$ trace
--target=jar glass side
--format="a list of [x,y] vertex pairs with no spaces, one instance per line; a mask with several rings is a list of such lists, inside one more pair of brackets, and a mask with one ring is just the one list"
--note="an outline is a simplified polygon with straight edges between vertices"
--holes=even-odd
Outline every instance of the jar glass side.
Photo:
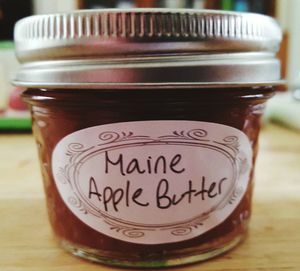
[[[233,247],[245,237],[251,212],[251,204],[253,185],[253,176],[258,144],[258,137],[260,129],[260,121],[265,101],[273,95],[273,89],[269,87],[252,87],[254,88],[224,89],[187,89],[161,90],[150,89],[142,90],[50,90],[28,89],[23,95],[24,99],[29,103],[32,115],[34,135],[37,143],[47,202],[49,218],[54,232],[62,246],[76,255],[92,260],[116,265],[145,267],[177,265],[207,259],[224,252]],[[248,138],[253,151],[253,165],[247,190],[241,201],[229,217],[220,224],[202,235],[189,240],[173,243],[154,245],[147,245],[130,243],[109,237],[94,230],[78,219],[69,209],[63,201],[56,187],[52,172],[51,163],[53,150],[58,142],[66,136],[76,131],[93,126],[115,123],[148,120],[186,120],[201,121],[221,124],[235,128],[243,132]]]

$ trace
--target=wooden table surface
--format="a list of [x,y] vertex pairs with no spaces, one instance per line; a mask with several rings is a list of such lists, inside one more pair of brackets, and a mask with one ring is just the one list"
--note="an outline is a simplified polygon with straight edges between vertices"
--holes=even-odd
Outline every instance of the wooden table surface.
[[[218,258],[202,263],[176,268],[171,270],[231,271],[240,270],[255,271],[300,270],[300,134],[277,126],[269,125],[263,129],[260,140],[260,149],[256,171],[256,182],[253,213],[249,235],[245,242],[230,252]],[[55,242],[48,224],[41,178],[33,136],[29,135],[0,135],[0,252],[0,271],[45,271],[116,270],[120,269],[94,264],[77,258],[63,251]]]

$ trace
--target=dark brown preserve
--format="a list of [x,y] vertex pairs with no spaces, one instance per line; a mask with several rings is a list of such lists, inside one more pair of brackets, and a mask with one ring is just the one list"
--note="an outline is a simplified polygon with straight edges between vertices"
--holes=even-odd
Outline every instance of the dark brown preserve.
[[[195,256],[199,260],[211,257],[229,249],[244,238],[246,233],[251,210],[251,200],[253,184],[253,171],[257,149],[257,144],[260,127],[260,121],[266,99],[272,96],[273,91],[270,87],[178,89],[110,90],[86,90],[65,89],[50,90],[28,89],[22,97],[30,104],[33,122],[33,129],[39,152],[50,221],[56,236],[61,244],[68,250],[77,255],[98,261],[109,263],[136,266],[161,266],[173,264],[181,259],[181,263],[190,262]],[[246,134],[253,148],[253,165],[247,190],[240,203],[230,216],[222,223],[200,236],[192,239],[168,244],[148,245],[130,243],[112,238],[94,230],[78,219],[68,208],[59,194],[52,175],[51,162],[53,149],[60,140],[69,134],[82,129],[98,125],[143,120],[187,120],[202,121],[221,124],[236,128]]]

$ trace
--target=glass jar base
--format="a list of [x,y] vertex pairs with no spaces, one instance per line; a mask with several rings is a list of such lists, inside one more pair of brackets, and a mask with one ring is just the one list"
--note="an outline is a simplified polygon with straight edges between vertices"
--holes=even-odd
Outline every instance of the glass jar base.
[[218,248],[209,250],[203,251],[198,254],[188,254],[180,256],[174,256],[173,258],[159,259],[155,260],[151,259],[150,260],[132,261],[124,259],[117,259],[116,257],[112,257],[100,255],[98,251],[96,250],[79,247],[69,242],[64,240],[60,242],[62,247],[67,251],[76,256],[93,262],[102,263],[108,265],[123,267],[149,268],[157,268],[175,266],[188,264],[198,262],[204,261],[222,254],[230,250],[236,246],[244,239],[245,235],[239,235],[229,242]]

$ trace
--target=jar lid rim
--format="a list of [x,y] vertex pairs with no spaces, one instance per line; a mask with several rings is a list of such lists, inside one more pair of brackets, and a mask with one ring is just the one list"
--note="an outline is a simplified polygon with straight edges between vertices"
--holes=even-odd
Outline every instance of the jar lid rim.
[[[233,63],[235,63],[235,55],[240,54],[248,55],[252,53],[264,55],[262,59],[268,61],[265,72],[270,75],[270,67],[272,71],[272,76],[266,76],[265,81],[275,81],[280,79],[279,72],[279,66],[275,59],[275,54],[278,50],[282,35],[280,28],[273,18],[261,14],[207,10],[180,9],[104,9],[100,10],[84,10],[67,13],[44,15],[37,15],[22,19],[16,24],[14,34],[17,56],[22,65],[20,71],[17,75],[16,82],[39,82],[40,64],[42,68],[49,62],[58,63],[62,61],[66,62],[65,68],[70,68],[68,75],[63,70],[59,76],[46,77],[51,81],[44,84],[64,84],[70,81],[65,79],[70,73],[75,74],[67,63],[74,59],[82,61],[81,67],[86,67],[80,77],[83,81],[77,83],[103,83],[103,73],[98,73],[99,82],[95,82],[95,76],[92,72],[96,69],[103,71],[102,63],[113,58],[123,59],[127,63],[130,58],[139,58],[144,63],[153,56],[162,60],[169,56],[178,56],[179,65],[183,68],[186,62],[181,56],[189,55],[202,56],[215,56],[216,60],[221,55],[227,54],[233,57]],[[232,82],[237,80],[233,74],[230,80],[223,80],[215,61],[210,61],[209,69],[215,68],[215,72],[204,80],[199,77],[198,83],[217,82]],[[259,74],[262,72],[261,67],[254,67],[251,58],[244,62],[249,64],[249,70],[256,71],[254,81],[264,81]],[[162,61],[154,64],[171,73],[174,68]],[[130,63],[127,70],[132,75],[134,70],[140,70],[137,63]],[[102,60],[98,67],[86,65],[93,59]],[[57,64],[57,67],[51,66],[51,71],[57,74],[61,67]],[[149,78],[156,80],[150,68]],[[228,74],[231,63],[227,63],[226,69]],[[167,83],[171,81],[166,77],[163,83]],[[172,76],[178,78],[179,71]],[[203,66],[200,58],[198,67]],[[138,76],[132,76],[137,80],[142,78]],[[245,83],[245,78],[240,80]],[[32,66],[29,72],[28,66]],[[123,67],[124,72],[127,67]],[[142,79],[140,83],[145,83]],[[190,81],[194,82],[195,78]],[[117,67],[112,72],[116,71]]]

